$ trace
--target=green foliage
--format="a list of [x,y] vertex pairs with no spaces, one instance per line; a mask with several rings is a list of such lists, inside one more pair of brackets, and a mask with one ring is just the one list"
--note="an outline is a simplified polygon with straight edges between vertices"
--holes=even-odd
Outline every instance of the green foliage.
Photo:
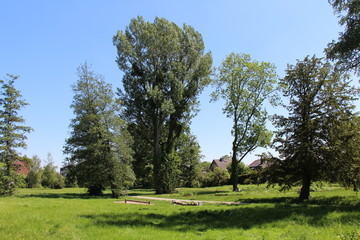
[[119,117],[120,107],[114,100],[114,95],[110,84],[105,83],[102,76],[94,74],[86,63],[78,67],[78,75],[79,79],[73,87],[74,95],[72,106],[75,116],[70,125],[71,130],[71,135],[66,141],[64,152],[69,155],[66,161],[67,165],[71,165],[75,166],[76,177],[79,185],[87,187],[90,195],[101,195],[103,191],[106,187],[111,187],[114,197],[118,196],[118,192],[132,185],[135,179],[133,172],[130,166],[132,159],[132,151],[130,147],[132,143],[132,139],[127,131],[125,122]]
[[225,105],[223,110],[227,117],[232,119],[233,125],[231,132],[234,138],[232,146],[232,172],[233,190],[236,191],[238,182],[238,165],[246,155],[254,150],[258,147],[265,147],[269,145],[272,137],[272,132],[266,129],[267,114],[263,106],[265,99],[274,104],[276,100],[274,93],[275,85],[277,80],[277,76],[275,70],[275,66],[269,63],[265,62],[260,63],[251,59],[250,55],[244,54],[239,54],[231,53],[222,63],[218,73],[214,82],[216,89],[212,94],[214,100],[221,98],[225,100]]
[[33,156],[31,160],[30,171],[26,178],[27,187],[32,188],[36,188],[41,187],[42,175],[41,163],[41,159],[36,155],[34,156]]
[[7,167],[5,163],[1,162],[0,163],[0,196],[12,195],[14,193],[13,178],[13,177],[8,175],[7,172]]
[[56,189],[60,189],[64,187],[65,185],[65,180],[57,171],[56,173],[56,168],[54,165],[54,163],[51,155],[49,152],[47,161],[48,161],[47,165],[44,168],[41,173],[42,178],[41,179],[41,184],[44,188],[45,187]]
[[31,127],[24,126],[25,120],[19,115],[19,111],[28,104],[23,100],[19,91],[15,88],[14,83],[19,77],[7,74],[8,78],[4,80],[0,80],[1,87],[0,94],[0,195],[12,195],[17,187],[21,187],[23,184],[23,178],[17,175],[13,163],[18,160],[22,160],[22,158],[17,152],[17,148],[25,148],[26,144],[25,140],[27,139],[26,134],[32,131]]
[[27,187],[32,188],[36,188],[41,187],[42,177],[42,171],[38,171],[30,170],[30,171],[26,177]]
[[337,42],[333,41],[329,44],[326,50],[327,57],[332,60],[337,60],[337,68],[343,71],[349,70],[353,70],[356,74],[360,75],[360,1],[356,0],[329,0],[333,7],[335,12],[340,18],[339,24],[345,27],[344,32],[340,34]]
[[333,154],[337,151],[346,151],[347,146],[340,144],[345,149],[335,148],[334,142],[340,139],[341,134],[339,132],[335,133],[335,129],[340,130],[339,126],[341,126],[345,119],[349,119],[354,108],[352,101],[356,99],[357,91],[349,85],[348,79],[337,72],[333,70],[332,66],[315,57],[311,58],[307,57],[302,61],[298,61],[295,66],[290,65],[286,71],[286,76],[281,81],[284,96],[289,98],[289,105],[286,107],[290,116],[274,116],[276,125],[279,129],[277,132],[275,141],[276,147],[284,161],[276,170],[279,182],[286,188],[290,187],[294,184],[302,183],[300,195],[301,200],[310,198],[310,189],[311,181],[324,179],[328,173],[334,170],[332,167],[336,163],[342,162],[342,164],[348,162],[346,158],[337,158],[343,154]]
[[153,168],[152,153],[152,148],[150,144],[144,139],[138,131],[139,130],[134,123],[130,123],[128,128],[130,133],[133,137],[134,141],[132,145],[132,148],[134,152],[133,160],[132,164],[134,172],[136,176],[135,186],[138,186],[148,188],[153,188],[154,186]]
[[176,145],[176,154],[178,155],[180,160],[179,167],[180,172],[179,176],[180,186],[185,187],[194,187],[193,184],[196,184],[196,178],[200,162],[202,157],[199,144],[197,141],[196,136],[192,135],[186,130],[180,137]]
[[326,153],[328,154],[327,158],[334,158],[335,155],[335,161],[331,162],[331,171],[327,174],[330,181],[340,182],[342,184],[347,187],[352,187],[354,191],[358,191],[360,186],[360,147],[360,116],[343,116],[343,118],[337,125],[329,127],[329,135],[328,142],[331,143],[330,148]]
[[198,168],[200,171],[209,171],[210,169],[210,167],[211,163],[209,162],[203,161],[205,162],[200,162]]
[[76,166],[72,165],[68,165],[64,168],[66,168],[65,182],[65,186],[68,187],[78,187],[77,179],[76,174]]
[[[242,162],[239,162],[238,166],[236,167],[238,168],[237,171],[237,172],[239,175],[243,174],[247,174],[249,172],[249,168]],[[227,166],[227,171],[230,173],[232,170],[232,166],[230,165]]]
[[[175,145],[174,150],[171,155],[171,158],[175,165],[176,173],[177,177],[175,178],[176,186],[191,187],[197,183],[195,179],[197,174],[199,162],[202,157],[199,144],[198,143],[195,136],[190,134],[188,128],[180,135],[180,136]],[[153,164],[151,157],[152,155],[151,146],[145,142],[141,136],[137,135],[135,131],[130,130],[135,138],[134,141],[133,148],[135,153],[134,155],[133,168],[136,175],[136,185],[144,187],[153,187]]]
[[55,168],[54,163],[52,157],[50,153],[48,153],[47,159],[47,163],[42,171],[42,181],[41,183],[43,187],[53,188],[55,187],[53,187],[56,180],[56,175],[55,177],[56,170],[56,166]]
[[155,18],[153,23],[144,21],[142,17],[132,19],[125,31],[119,31],[113,39],[118,54],[117,61],[119,68],[124,72],[123,83],[123,89],[118,92],[124,107],[123,117],[132,124],[136,132],[136,137],[142,137],[141,141],[151,147],[151,156],[153,168],[154,186],[158,193],[166,193],[174,191],[177,182],[176,165],[173,153],[177,141],[187,126],[196,109],[198,95],[209,82],[209,75],[211,71],[212,58],[210,53],[204,53],[204,44],[201,34],[197,32],[190,26],[184,24],[182,28],[162,18]]
[[200,184],[201,187],[206,187],[219,186],[223,185],[228,184],[230,179],[230,175],[228,171],[226,169],[222,169],[218,167],[216,167],[212,172],[211,170],[199,172],[196,179]]

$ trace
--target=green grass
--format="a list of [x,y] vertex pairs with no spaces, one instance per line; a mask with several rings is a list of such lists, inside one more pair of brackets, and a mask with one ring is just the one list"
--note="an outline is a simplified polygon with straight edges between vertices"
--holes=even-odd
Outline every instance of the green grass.
[[238,201],[250,204],[231,206],[220,204],[209,204],[205,203],[201,206],[185,206],[173,205],[169,202],[163,201],[151,201],[152,205],[137,205],[115,204],[109,193],[102,197],[91,198],[86,195],[84,189],[64,189],[60,190],[40,189],[21,189],[16,196],[0,198],[0,239],[140,239],[315,239],[360,239],[360,197],[350,190],[345,190],[335,185],[327,185],[312,193],[313,199],[303,203],[297,201],[298,193],[294,190],[281,194],[276,187],[268,189],[263,185],[248,185],[239,187],[243,190],[237,193],[231,192],[231,186],[192,189],[188,188],[179,189],[177,193],[169,195],[155,195],[153,191],[149,190],[136,189],[129,192],[128,200],[133,195],[155,196],[167,198],[226,201]]

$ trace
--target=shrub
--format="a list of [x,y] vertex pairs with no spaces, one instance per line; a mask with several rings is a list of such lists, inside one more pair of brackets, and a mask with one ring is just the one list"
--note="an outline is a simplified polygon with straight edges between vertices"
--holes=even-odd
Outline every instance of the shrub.
[[230,175],[226,169],[222,169],[217,167],[213,171],[203,172],[202,172],[198,175],[197,180],[200,184],[203,187],[207,187],[224,185],[228,183],[230,179]]
[[27,176],[26,175],[26,179],[27,187],[32,188],[36,188],[41,187],[42,176],[42,172],[40,171],[31,170]]

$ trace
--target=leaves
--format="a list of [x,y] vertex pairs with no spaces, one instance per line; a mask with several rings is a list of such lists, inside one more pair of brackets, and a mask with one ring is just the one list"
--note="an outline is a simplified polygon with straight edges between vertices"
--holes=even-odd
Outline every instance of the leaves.
[[263,107],[264,102],[267,100],[271,103],[277,102],[274,93],[277,76],[275,72],[275,68],[271,63],[252,61],[250,55],[244,54],[239,54],[231,53],[223,62],[221,66],[218,70],[218,73],[214,82],[216,89],[212,94],[213,100],[217,100],[221,98],[225,100],[225,105],[223,110],[227,117],[232,119],[233,125],[231,132],[234,138],[232,148],[233,152],[232,163],[232,168],[233,190],[237,190],[238,162],[240,162],[246,155],[254,150],[258,147],[265,147],[269,145],[272,135],[271,131],[267,130],[265,125],[267,117],[267,113]]
[[141,17],[132,20],[125,31],[120,31],[114,36],[113,41],[118,53],[117,62],[120,69],[124,72],[123,83],[123,90],[119,89],[118,94],[124,105],[123,117],[133,125],[137,137],[142,138],[152,147],[155,184],[158,193],[163,193],[174,190],[176,179],[172,155],[175,144],[197,109],[197,97],[206,85],[210,82],[210,77],[212,60],[211,53],[204,53],[204,44],[201,34],[194,30],[191,26],[185,25],[181,28],[175,24],[163,18],[155,18],[153,23],[147,22]]
[[[287,106],[288,116],[274,116],[275,124],[278,128],[274,142],[276,149],[284,160],[283,164],[281,164],[283,176],[280,182],[285,185],[285,189],[300,181],[310,183],[311,181],[322,180],[335,169],[333,167],[335,163],[348,161],[344,158],[339,158],[337,153],[329,149],[334,149],[334,144],[341,136],[340,132],[335,133],[335,129],[342,125],[343,120],[355,114],[352,112],[354,108],[353,101],[356,100],[357,90],[349,85],[348,77],[335,71],[331,65],[314,56],[312,57],[307,57],[302,61],[298,61],[295,66],[288,66],[285,78],[282,79],[280,83],[283,87],[282,91],[284,96],[289,98],[289,105]],[[310,184],[306,184],[307,192],[303,197],[308,198]],[[336,148],[340,152],[348,148],[342,144],[343,150]]]
[[130,147],[132,143],[132,139],[127,131],[125,122],[119,117],[120,111],[120,107],[114,100],[114,96],[110,84],[105,83],[102,76],[94,74],[89,65],[83,64],[78,69],[78,81],[73,85],[74,99],[71,106],[74,111],[75,117],[71,122],[70,126],[72,130],[71,135],[66,141],[64,152],[69,155],[66,163],[76,166],[76,173],[79,184],[88,188],[90,194],[102,194],[102,190],[111,185],[113,190],[129,187],[134,180],[134,174],[129,166],[132,160],[132,151]]
[[356,0],[348,0],[344,1],[336,0],[328,0],[333,6],[335,13],[337,13],[340,18],[339,24],[346,27],[345,28],[344,32],[339,35],[338,41],[332,41],[325,50],[327,57],[331,60],[337,60],[337,64],[336,66],[338,70],[345,71],[353,70],[356,74],[360,75],[360,1]]
[[17,148],[26,148],[26,143],[25,141],[27,138],[26,134],[31,132],[32,128],[24,125],[25,120],[19,115],[19,111],[23,108],[28,105],[25,100],[23,100],[19,91],[15,88],[14,84],[18,77],[8,74],[8,78],[4,80],[0,80],[1,85],[0,100],[0,163],[4,164],[5,168],[1,169],[0,171],[4,171],[0,175],[2,175],[0,182],[0,194],[12,194],[14,189],[18,183],[16,174],[13,168],[13,162],[21,158],[17,152]]
[[240,161],[247,152],[252,150],[259,146],[266,146],[271,138],[271,134],[265,129],[265,124],[267,113],[262,108],[263,104],[266,99],[275,98],[273,94],[277,77],[275,71],[275,67],[269,63],[252,61],[249,55],[245,54],[239,54],[231,53],[225,60],[219,70],[215,83],[216,89],[212,94],[214,100],[221,98],[226,100],[223,110],[227,117],[233,120],[232,136],[234,136],[236,149],[232,149],[240,155]]

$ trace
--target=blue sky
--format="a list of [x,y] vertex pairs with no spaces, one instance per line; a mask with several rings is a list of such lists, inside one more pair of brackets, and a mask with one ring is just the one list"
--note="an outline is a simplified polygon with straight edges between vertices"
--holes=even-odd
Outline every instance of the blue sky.
[[[122,73],[115,64],[116,50],[112,43],[112,38],[118,30],[124,30],[131,18],[141,15],[148,21],[153,21],[156,16],[165,18],[181,26],[184,23],[192,26],[202,34],[207,49],[213,53],[214,66],[218,66],[225,57],[232,52],[250,54],[254,60],[273,62],[277,67],[278,76],[282,77],[287,64],[294,64],[297,59],[302,59],[307,55],[323,56],[323,50],[330,41],[337,38],[341,29],[331,7],[326,0],[260,0],[256,1],[240,0],[181,0],[174,1],[164,0],[148,1],[144,0],[120,1],[65,0],[61,1],[20,0],[16,1],[2,0],[0,4],[0,78],[4,77],[8,73],[21,76],[15,84],[29,104],[21,113],[26,120],[26,124],[34,128],[34,132],[28,135],[28,148],[20,151],[31,157],[36,154],[45,161],[48,152],[53,155],[56,165],[61,166],[63,159],[62,149],[69,132],[68,126],[73,115],[70,106],[73,95],[71,86],[76,80],[76,68],[85,61],[92,64],[95,72],[104,76],[106,81],[113,84],[114,89],[121,86]],[[222,114],[222,103],[209,103],[212,88],[207,88],[200,96],[200,111],[192,122],[192,131],[198,138],[206,162],[231,152],[231,121]],[[258,149],[244,160],[247,164],[256,158],[254,153],[261,153],[264,149]],[[282,109],[269,109],[272,114]]]

